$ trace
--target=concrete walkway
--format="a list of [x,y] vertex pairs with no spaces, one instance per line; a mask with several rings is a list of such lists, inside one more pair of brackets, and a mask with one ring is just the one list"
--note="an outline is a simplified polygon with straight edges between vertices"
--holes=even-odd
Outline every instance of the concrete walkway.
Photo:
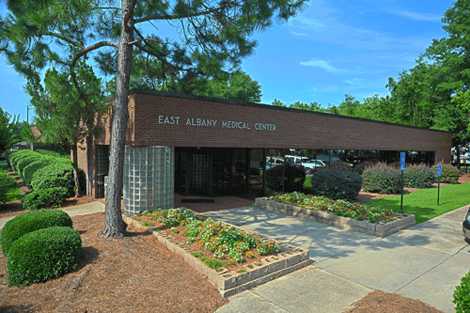
[[383,239],[349,231],[342,231],[326,225],[253,208],[240,208],[206,214],[260,233],[279,240],[310,249],[311,256],[316,262],[313,266],[291,274],[235,296],[231,298],[229,303],[218,310],[217,313],[254,312],[317,312],[344,312],[352,303],[361,298],[374,289],[397,293],[426,302],[445,312],[453,312],[452,294],[461,277],[470,269],[470,247],[463,240],[461,224],[467,209],[460,209]]
[[[102,202],[98,201],[93,201],[88,203],[71,206],[64,208],[62,208],[62,210],[68,213],[71,217],[81,215],[91,214],[95,213],[104,212],[104,205]],[[0,218],[0,229],[2,229],[6,222],[7,222],[15,217],[16,216],[7,216],[9,217]],[[17,213],[21,215],[22,212]]]

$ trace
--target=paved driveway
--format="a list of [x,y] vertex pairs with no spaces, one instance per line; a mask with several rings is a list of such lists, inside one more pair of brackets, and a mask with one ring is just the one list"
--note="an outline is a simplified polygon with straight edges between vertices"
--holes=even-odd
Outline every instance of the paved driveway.
[[316,262],[313,266],[309,267],[232,297],[229,303],[217,311],[219,313],[238,312],[343,312],[348,306],[374,289],[397,293],[426,302],[445,312],[453,312],[452,293],[459,280],[470,268],[470,247],[463,240],[461,226],[466,210],[460,209],[427,222],[382,239],[355,232],[338,230],[326,225],[253,208],[240,208],[206,214],[277,239],[310,249],[310,255]]

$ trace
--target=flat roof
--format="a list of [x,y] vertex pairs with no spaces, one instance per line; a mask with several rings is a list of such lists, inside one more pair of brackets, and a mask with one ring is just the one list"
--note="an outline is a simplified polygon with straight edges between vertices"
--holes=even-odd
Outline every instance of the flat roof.
[[435,132],[450,134],[450,132],[446,131],[427,128],[409,125],[389,122],[370,119],[343,115],[332,113],[304,110],[295,108],[276,106],[268,104],[249,102],[244,102],[237,100],[230,99],[219,97],[211,97],[165,92],[152,91],[133,89],[129,91],[129,95],[136,95],[138,94],[156,96],[168,97],[185,99],[212,102],[222,104],[253,107],[260,107],[272,110],[294,112],[296,113],[313,114],[331,117],[362,121],[381,124],[404,127],[406,128],[417,129]]

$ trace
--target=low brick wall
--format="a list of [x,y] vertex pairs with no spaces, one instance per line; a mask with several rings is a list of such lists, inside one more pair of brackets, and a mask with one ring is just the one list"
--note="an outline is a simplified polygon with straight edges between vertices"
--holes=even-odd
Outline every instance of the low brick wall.
[[304,218],[311,218],[318,222],[328,224],[343,229],[347,229],[380,237],[385,237],[400,230],[416,224],[415,216],[411,215],[401,214],[399,218],[390,222],[384,223],[371,223],[368,221],[361,221],[339,216],[323,211],[310,211],[300,207],[293,205],[276,201],[265,197],[255,199],[255,207],[283,213],[292,216],[296,216]]
[[192,255],[190,251],[183,247],[172,241],[170,237],[160,232],[156,231],[151,227],[144,226],[140,222],[133,218],[128,216],[123,216],[126,223],[133,226],[139,230],[151,232],[157,239],[161,243],[174,253],[181,257],[195,270],[206,277],[219,291],[223,297],[228,297],[272,280],[309,265],[313,263],[309,256],[308,250],[298,248],[286,245],[282,245],[282,251],[275,255],[265,257],[250,267],[243,268],[244,272],[234,272],[225,269],[219,272],[210,268],[200,260]]

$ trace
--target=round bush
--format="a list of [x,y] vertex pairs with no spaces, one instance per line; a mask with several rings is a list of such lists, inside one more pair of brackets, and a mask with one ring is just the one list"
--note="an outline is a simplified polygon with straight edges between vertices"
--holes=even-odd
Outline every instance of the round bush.
[[325,196],[332,199],[342,199],[355,200],[361,188],[362,184],[362,179],[360,175],[353,171],[333,168],[318,168],[312,175],[312,192],[314,195]]
[[[460,170],[456,167],[455,167],[450,164],[442,164],[442,175],[439,179],[441,183],[457,184],[460,176],[461,175]],[[437,169],[437,165],[433,166],[433,172],[436,173]]]
[[36,171],[44,167],[53,162],[54,161],[50,158],[40,158],[30,163],[22,169],[22,177],[25,183],[29,185],[31,184],[31,181],[33,176]]
[[413,165],[406,168],[404,172],[404,180],[405,186],[413,188],[427,188],[432,187],[434,180],[434,173],[432,169],[425,165],[421,164],[419,165]]
[[67,197],[68,191],[66,188],[62,187],[51,187],[53,188],[36,189],[26,195],[23,199],[23,208],[30,210],[35,210],[47,208],[56,208],[60,206],[64,202]]
[[78,258],[81,247],[81,240],[78,232],[69,227],[55,226],[28,233],[14,242],[9,251],[7,264],[8,276],[8,281],[11,286],[28,285],[32,283],[41,282],[58,277],[75,269],[78,264]]
[[68,214],[59,210],[37,210],[17,216],[6,223],[2,231],[0,239],[2,249],[5,255],[7,255],[11,245],[19,238],[28,233],[40,229],[55,226],[65,226],[72,227],[72,221]]
[[378,193],[383,193],[387,194],[400,193],[401,189],[401,185],[400,170],[396,168],[391,167],[383,163],[379,163],[365,169],[362,175],[363,181],[363,187],[364,191]]
[[470,273],[469,271],[462,279],[460,285],[456,287],[453,297],[453,301],[455,305],[455,309],[456,313],[466,313],[470,312]]
[[35,172],[31,181],[31,186],[33,190],[57,187],[63,187],[67,189],[67,195],[71,196],[75,194],[75,183],[73,173],[73,168],[72,163],[64,160],[60,160],[50,164],[40,169]]
[[[305,171],[302,167],[298,166],[291,165],[285,164],[287,165],[280,165],[267,170],[266,169],[265,178],[266,186],[269,190],[277,192],[285,192],[302,191],[305,178]],[[283,178],[285,175],[285,185],[283,191]]]

